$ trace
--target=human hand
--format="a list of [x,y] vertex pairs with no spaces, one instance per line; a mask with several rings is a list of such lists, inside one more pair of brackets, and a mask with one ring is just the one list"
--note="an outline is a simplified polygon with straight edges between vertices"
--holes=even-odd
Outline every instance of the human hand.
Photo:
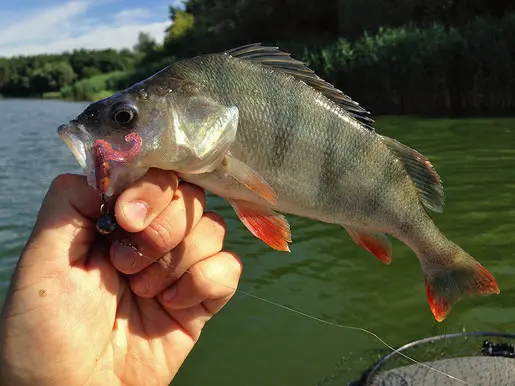
[[[234,293],[241,273],[241,265],[236,255],[221,251],[226,230],[220,217],[212,213],[204,213],[205,195],[200,188],[177,180],[174,173],[151,169],[145,176],[120,195],[116,202],[115,211],[119,225],[129,233],[130,244],[137,245],[143,256],[115,241],[110,243],[98,235],[95,226],[100,204],[98,194],[88,187],[84,177],[69,175],[59,176],[52,184],[43,202],[35,227],[15,270],[0,322],[0,385],[168,385],[198,339],[204,324],[224,306]],[[129,202],[136,202],[135,210],[129,211]]]

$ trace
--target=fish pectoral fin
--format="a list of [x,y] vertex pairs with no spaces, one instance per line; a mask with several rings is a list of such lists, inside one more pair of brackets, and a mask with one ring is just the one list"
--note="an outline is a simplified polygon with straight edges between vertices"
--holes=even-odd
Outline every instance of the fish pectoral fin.
[[384,233],[374,232],[369,232],[360,230],[356,230],[349,227],[344,227],[355,243],[376,256],[380,261],[386,264],[390,264],[391,260],[392,251],[392,247],[390,242]]
[[248,189],[263,198],[274,206],[277,202],[277,195],[269,184],[264,180],[262,176],[249,166],[227,153],[224,160],[227,174],[231,176]]
[[263,241],[274,249],[281,251],[290,251],[288,243],[292,242],[290,228],[288,222],[284,216],[270,209],[262,208],[258,208],[247,202],[236,200],[229,200],[229,202],[242,222],[252,234]]

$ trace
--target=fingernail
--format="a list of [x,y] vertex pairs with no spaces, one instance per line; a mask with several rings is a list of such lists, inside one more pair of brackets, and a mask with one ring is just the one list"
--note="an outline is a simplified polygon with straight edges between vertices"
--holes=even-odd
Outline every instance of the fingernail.
[[119,268],[125,270],[132,268],[135,266],[136,253],[131,247],[120,244],[115,244],[113,248],[113,263]]
[[172,286],[174,287],[170,288],[163,292],[163,302],[167,303],[171,303],[173,301],[177,294],[177,290],[176,286]]
[[133,289],[136,294],[143,297],[149,293],[150,291],[150,286],[148,282],[146,281],[139,281],[134,285]]
[[123,212],[127,219],[136,227],[143,228],[148,211],[148,204],[142,201],[132,201],[123,205]]

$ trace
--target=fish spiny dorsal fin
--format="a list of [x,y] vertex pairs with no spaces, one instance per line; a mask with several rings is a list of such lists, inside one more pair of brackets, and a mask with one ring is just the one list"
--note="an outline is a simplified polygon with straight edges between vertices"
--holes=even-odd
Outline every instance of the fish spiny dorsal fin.
[[364,109],[356,102],[332,85],[322,79],[318,76],[302,62],[292,58],[288,53],[282,52],[276,47],[267,47],[263,46],[259,43],[255,43],[225,51],[225,53],[233,57],[241,59],[254,61],[260,64],[271,67],[293,76],[315,89],[347,111],[353,117],[358,120],[371,130],[374,130],[372,126],[374,122],[369,112]]
[[439,213],[443,212],[444,202],[444,193],[442,183],[438,174],[430,162],[425,156],[393,139],[385,136],[379,136],[389,149],[398,159],[404,166],[409,176],[414,183],[419,193],[421,201],[426,208]]

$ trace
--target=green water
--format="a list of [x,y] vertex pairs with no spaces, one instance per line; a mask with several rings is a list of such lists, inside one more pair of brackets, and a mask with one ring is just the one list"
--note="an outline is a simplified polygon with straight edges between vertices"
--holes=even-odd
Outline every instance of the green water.
[[[394,346],[427,336],[465,330],[515,331],[515,119],[423,119],[404,117],[377,118],[376,130],[415,148],[430,158],[443,179],[446,195],[445,213],[433,217],[443,232],[484,264],[497,277],[502,295],[482,298],[469,298],[459,303],[443,323],[435,322],[428,307],[419,264],[412,252],[398,241],[393,241],[393,260],[391,266],[385,266],[353,243],[341,227],[289,216],[294,240],[290,254],[273,251],[247,232],[224,201],[210,196],[207,204],[225,217],[228,227],[226,248],[237,252],[244,262],[244,269],[240,289],[332,322],[369,329]],[[377,359],[389,351],[379,342],[363,332],[332,327],[238,293],[227,307],[208,324],[198,344],[172,384],[181,386],[202,385],[230,386],[341,385],[357,378]],[[30,230],[46,188],[56,173],[80,171],[72,156],[56,136],[56,127],[81,111],[85,104],[50,101],[1,100],[0,106],[0,295],[4,296],[12,270]]]

